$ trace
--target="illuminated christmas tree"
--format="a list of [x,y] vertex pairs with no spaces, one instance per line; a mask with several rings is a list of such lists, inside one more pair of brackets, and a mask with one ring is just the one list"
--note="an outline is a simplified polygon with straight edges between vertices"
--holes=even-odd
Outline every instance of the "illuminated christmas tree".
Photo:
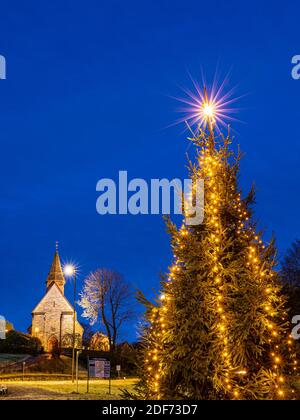
[[238,186],[238,178],[241,154],[233,152],[231,135],[223,136],[217,130],[218,110],[206,95],[201,106],[202,113],[201,122],[195,135],[190,140],[194,143],[197,153],[195,164],[190,164],[190,177],[194,182],[203,178],[205,187],[204,222],[197,226],[190,226],[183,223],[178,229],[174,223],[168,222],[174,259],[168,273],[161,286],[161,296],[154,305],[147,303],[147,324],[144,330],[144,348],[141,366],[142,377],[138,387],[140,397],[148,399],[284,399],[293,398],[294,391],[289,384],[289,379],[297,370],[297,363],[292,344],[284,298],[276,269],[274,240],[269,245],[264,244],[253,220],[252,207],[254,203],[254,190],[243,198]]

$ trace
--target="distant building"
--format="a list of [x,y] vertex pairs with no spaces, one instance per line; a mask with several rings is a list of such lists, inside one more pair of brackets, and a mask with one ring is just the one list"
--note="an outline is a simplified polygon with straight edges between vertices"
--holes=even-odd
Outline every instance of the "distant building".
[[4,317],[0,315],[0,340],[4,340],[6,336],[6,321]]
[[90,346],[89,346],[91,350],[103,351],[108,352],[110,349],[109,341],[108,337],[104,334],[100,332],[96,332],[92,337],[90,341]]
[[[74,309],[65,296],[64,293],[65,280],[57,247],[54,257],[51,268],[46,281],[46,293],[42,299],[32,312],[32,318],[31,335],[40,339],[43,347],[46,352],[51,352],[55,349],[61,348],[72,347],[73,343],[73,323]],[[83,331],[82,327],[77,320],[77,314],[75,314],[75,332],[76,348],[81,347]]]
[[10,323],[7,319],[6,321],[6,330],[5,328],[6,333],[7,333],[14,330],[14,327],[12,323]]

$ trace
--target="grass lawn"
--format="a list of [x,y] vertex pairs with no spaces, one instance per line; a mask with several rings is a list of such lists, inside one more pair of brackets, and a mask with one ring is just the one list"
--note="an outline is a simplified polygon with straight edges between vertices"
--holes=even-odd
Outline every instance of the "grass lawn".
[[132,378],[128,379],[115,379],[111,381],[111,395],[108,394],[108,380],[90,380],[89,394],[86,393],[87,389],[87,384],[85,380],[80,380],[79,383],[78,394],[76,394],[76,383],[74,384],[70,381],[51,380],[45,381],[20,381],[8,382],[9,394],[7,397],[0,397],[0,399],[21,399],[25,400],[36,399],[48,400],[55,399],[69,399],[112,400],[121,399],[121,389],[133,390],[133,387],[137,379]]

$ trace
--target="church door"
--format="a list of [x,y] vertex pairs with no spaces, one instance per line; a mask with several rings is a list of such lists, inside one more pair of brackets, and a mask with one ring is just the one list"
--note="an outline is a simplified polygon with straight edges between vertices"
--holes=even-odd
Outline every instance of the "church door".
[[48,341],[48,352],[52,353],[58,350],[59,347],[57,338],[55,336],[51,336]]

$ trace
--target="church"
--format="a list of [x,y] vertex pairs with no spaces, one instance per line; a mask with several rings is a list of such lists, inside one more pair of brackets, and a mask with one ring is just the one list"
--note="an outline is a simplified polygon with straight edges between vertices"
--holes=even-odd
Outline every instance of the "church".
[[[56,349],[72,347],[73,343],[74,308],[69,302],[64,293],[65,281],[58,250],[58,246],[56,246],[56,251],[54,257],[46,282],[46,292],[44,296],[32,312],[32,321],[31,332],[32,336],[39,338],[45,351],[50,352]],[[76,348],[80,348],[82,344],[83,329],[77,320],[77,315],[75,311],[75,338]]]

